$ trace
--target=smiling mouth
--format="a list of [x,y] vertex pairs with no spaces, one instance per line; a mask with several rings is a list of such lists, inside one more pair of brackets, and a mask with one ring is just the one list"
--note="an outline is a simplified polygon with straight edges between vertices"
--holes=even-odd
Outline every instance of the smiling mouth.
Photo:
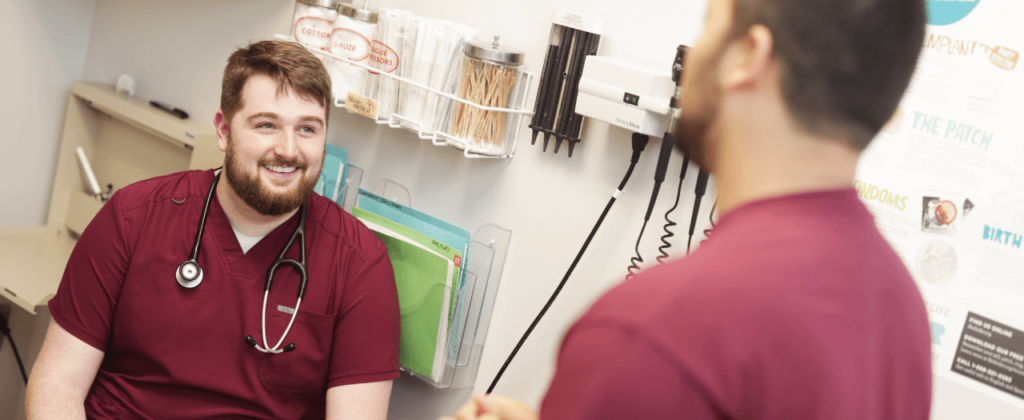
[[272,166],[270,165],[263,165],[264,168],[273,172],[280,173],[289,173],[293,172],[298,168],[294,167]]

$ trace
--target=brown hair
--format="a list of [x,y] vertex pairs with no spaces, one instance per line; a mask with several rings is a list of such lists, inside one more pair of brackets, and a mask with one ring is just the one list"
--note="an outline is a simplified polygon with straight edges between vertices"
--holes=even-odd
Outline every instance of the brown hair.
[[782,91],[789,111],[803,128],[815,134],[842,137],[853,150],[863,150],[894,113],[913,74],[925,35],[926,10],[923,0],[735,0],[734,36],[743,35],[753,24],[762,24],[770,30],[774,39],[774,55],[780,66]]
[[325,125],[330,114],[331,94],[331,81],[324,65],[320,60],[299,44],[281,41],[262,41],[237,50],[229,58],[223,77],[220,107],[228,124],[236,112],[242,108],[242,91],[249,77],[255,74],[265,75],[276,80],[278,84],[278,94],[284,93],[290,87],[302,98],[320,103],[325,108]]

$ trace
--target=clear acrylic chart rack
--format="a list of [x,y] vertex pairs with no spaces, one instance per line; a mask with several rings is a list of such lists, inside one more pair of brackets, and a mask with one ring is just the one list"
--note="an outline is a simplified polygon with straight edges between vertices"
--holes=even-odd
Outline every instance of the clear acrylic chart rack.
[[347,212],[351,213],[352,209],[356,204],[363,174],[363,170],[353,165],[349,164],[347,168],[346,180],[345,184],[334,197],[328,197],[337,202],[339,197],[343,197],[342,202],[337,203]]
[[[510,123],[506,135],[505,141],[508,146],[505,152],[495,154],[475,147],[464,139],[452,135],[443,129],[447,124],[441,123],[435,124],[442,129],[425,128],[420,122],[393,111],[387,118],[376,117],[374,123],[394,128],[402,128],[417,134],[420,139],[429,141],[436,146],[450,146],[463,151],[464,156],[468,158],[498,159],[509,159],[514,156],[524,116],[532,116],[532,111],[526,109],[527,92],[533,77],[533,73],[521,71],[510,101],[512,108],[497,108],[484,106],[468,101],[450,93],[444,92],[390,73],[385,73],[362,63],[357,63],[331,53],[306,46],[307,50],[321,57],[328,57],[373,72],[401,83],[405,86],[415,87],[438,96],[438,108],[442,98],[460,103],[484,111],[503,112]],[[276,34],[274,38],[295,43],[295,38],[286,35]],[[334,98],[334,106],[344,108],[344,103],[338,98]]]
[[[460,289],[456,290],[455,308],[450,329],[459,333],[448,335],[443,373],[437,381],[400,367],[402,371],[438,388],[457,388],[472,387],[475,383],[500,281],[512,234],[511,230],[491,223],[486,223],[473,234],[469,248],[465,281]],[[384,178],[370,192],[402,205],[411,207],[411,197],[405,186]],[[452,289],[446,289],[445,294],[450,293]]]

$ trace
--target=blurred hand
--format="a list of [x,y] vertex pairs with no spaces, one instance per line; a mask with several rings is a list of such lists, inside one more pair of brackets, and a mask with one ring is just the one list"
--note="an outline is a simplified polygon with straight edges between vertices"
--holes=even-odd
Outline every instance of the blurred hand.
[[534,410],[521,401],[498,395],[488,395],[476,394],[473,399],[464,404],[456,413],[454,417],[444,417],[439,420],[538,420],[538,415]]

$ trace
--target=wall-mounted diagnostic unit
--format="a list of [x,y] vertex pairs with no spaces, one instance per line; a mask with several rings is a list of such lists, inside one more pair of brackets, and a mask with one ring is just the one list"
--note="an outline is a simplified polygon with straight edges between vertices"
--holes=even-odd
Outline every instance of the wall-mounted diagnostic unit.
[[652,68],[614,57],[588,56],[585,62],[575,109],[577,114],[606,122],[634,132],[656,137],[661,137],[667,130],[668,117],[670,109],[670,100],[675,88],[670,71]]

